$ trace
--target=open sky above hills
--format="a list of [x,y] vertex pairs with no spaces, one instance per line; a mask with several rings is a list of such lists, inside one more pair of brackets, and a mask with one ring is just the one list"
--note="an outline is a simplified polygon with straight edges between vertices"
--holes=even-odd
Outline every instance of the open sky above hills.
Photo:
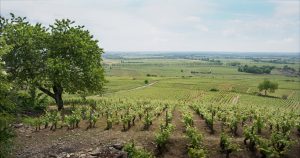
[[85,25],[100,42],[100,46],[107,51],[214,51],[261,52],[300,52],[300,0],[200,0],[133,0],[89,0],[85,1],[75,0],[53,0],[49,1],[43,0],[0,0],[1,16],[9,17],[9,13],[13,13],[18,16],[26,16],[31,23],[39,22],[47,25],[53,23],[55,19],[68,18],[76,21],[76,24]]

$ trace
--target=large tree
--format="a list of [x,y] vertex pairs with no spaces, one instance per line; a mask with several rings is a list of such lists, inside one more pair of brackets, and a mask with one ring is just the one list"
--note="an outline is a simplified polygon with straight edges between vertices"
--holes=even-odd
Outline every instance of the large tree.
[[263,82],[258,85],[259,92],[260,91],[264,91],[264,95],[266,96],[267,95],[267,91],[269,91],[273,93],[273,91],[274,93],[277,88],[278,90],[278,84],[270,81],[268,80],[264,80]]
[[12,49],[2,58],[5,59],[7,72],[11,75],[11,79],[23,85],[34,86],[55,100],[59,110],[63,109],[63,101],[62,96],[63,92],[84,94],[89,93],[97,93],[102,91],[104,82],[104,71],[101,64],[103,49],[98,46],[98,41],[93,38],[89,31],[84,29],[84,26],[76,26],[73,21],[66,19],[60,20],[56,20],[55,23],[47,28],[38,23],[33,25],[26,21],[26,18],[16,17],[12,14],[10,19],[0,18],[0,30],[2,33],[0,34],[5,40],[8,45],[12,46]]

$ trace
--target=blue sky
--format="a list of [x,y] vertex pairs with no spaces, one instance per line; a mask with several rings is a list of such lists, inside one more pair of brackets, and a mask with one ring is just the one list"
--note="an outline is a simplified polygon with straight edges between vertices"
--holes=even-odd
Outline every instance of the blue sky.
[[54,19],[68,18],[76,21],[77,24],[86,26],[96,38],[100,41],[99,45],[107,51],[227,51],[250,52],[300,52],[300,0],[53,0],[49,1],[43,0],[0,0],[1,6],[1,16],[7,16],[11,12],[17,15],[25,16],[32,22],[40,22],[46,25],[53,23]]

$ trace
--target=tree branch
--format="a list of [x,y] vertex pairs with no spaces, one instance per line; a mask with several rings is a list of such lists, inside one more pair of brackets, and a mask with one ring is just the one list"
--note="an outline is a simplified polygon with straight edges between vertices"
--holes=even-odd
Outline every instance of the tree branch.
[[47,89],[46,89],[41,86],[37,86],[37,88],[46,94],[55,99],[55,97],[54,93],[53,93]]

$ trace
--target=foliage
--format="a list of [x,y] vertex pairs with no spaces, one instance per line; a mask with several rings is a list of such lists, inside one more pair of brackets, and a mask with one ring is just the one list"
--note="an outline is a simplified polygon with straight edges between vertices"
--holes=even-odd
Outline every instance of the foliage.
[[149,152],[143,149],[140,149],[136,148],[136,147],[133,141],[131,142],[130,142],[124,145],[124,146],[123,150],[127,152],[128,154],[128,158],[153,158],[154,156]]
[[74,108],[76,109],[72,111],[70,115],[65,116],[65,121],[68,127],[68,129],[72,129],[77,128],[79,127],[79,123],[82,118],[82,112],[81,108],[77,107],[78,108]]
[[98,118],[98,115],[97,110],[96,112],[93,108],[89,107],[86,114],[86,118],[88,119],[89,124],[87,128],[94,128]]
[[211,88],[210,91],[215,92],[219,91],[219,89],[215,88]]
[[223,132],[222,134],[221,132],[220,145],[220,146],[223,152],[225,152],[227,158],[229,158],[229,154],[233,152],[238,151],[239,149],[237,144],[232,143],[228,136]]
[[238,71],[240,72],[244,72],[258,74],[270,74],[272,70],[273,69],[276,67],[272,66],[265,66],[259,67],[255,65],[253,66],[243,65],[245,66],[239,66]]
[[0,113],[0,150],[0,157],[3,158],[8,157],[10,154],[12,147],[13,143],[13,139],[15,136],[15,134],[13,130],[9,125],[9,123],[11,123],[13,118],[12,117],[12,116],[6,113]]
[[207,157],[206,152],[204,149],[193,148],[189,148],[188,150],[188,154],[189,158],[203,158]]
[[153,118],[150,112],[150,107],[145,107],[145,111],[146,115],[144,118],[144,129],[146,130],[150,129],[149,128],[152,124],[152,120]]
[[144,83],[147,84],[150,82],[147,80],[145,80]]
[[194,148],[198,148],[196,149],[202,148],[203,135],[198,132],[195,127],[187,126],[186,129],[186,134],[188,138],[189,142],[192,145],[189,147]]
[[192,119],[192,114],[190,113],[184,113],[183,116],[183,121],[186,127],[189,126],[193,126],[194,124],[193,117]]
[[258,85],[258,87],[259,91],[263,91],[264,89],[265,95],[267,95],[267,91],[274,93],[277,88],[278,90],[278,83],[275,83],[268,80],[264,80],[263,82]]
[[11,154],[10,153],[12,145],[12,141],[14,137],[14,132],[10,125],[9,124],[14,120],[12,114],[14,113],[15,109],[15,103],[12,98],[11,96],[14,95],[11,91],[12,84],[8,82],[7,78],[7,74],[3,67],[5,63],[3,62],[2,57],[4,55],[9,51],[10,51],[11,47],[7,45],[5,41],[3,40],[2,35],[1,28],[0,30],[0,157],[6,157]]
[[6,43],[12,47],[4,57],[6,64],[7,71],[11,74],[11,79],[19,83],[20,85],[23,84],[36,87],[55,100],[59,110],[63,108],[62,94],[64,91],[70,93],[77,93],[98,92],[102,91],[104,82],[103,70],[101,64],[101,55],[104,51],[97,45],[98,41],[93,39],[93,36],[82,26],[73,26],[74,22],[68,19],[56,20],[54,24],[49,26],[49,28],[44,27],[40,24],[32,24],[25,20],[27,18],[16,17],[11,13],[11,19],[0,18],[0,28],[3,33],[3,37]]
[[161,131],[157,134],[155,136],[155,142],[157,145],[158,150],[161,152],[166,148],[166,144],[170,136],[170,135],[174,129],[174,126],[171,124],[170,124]]

